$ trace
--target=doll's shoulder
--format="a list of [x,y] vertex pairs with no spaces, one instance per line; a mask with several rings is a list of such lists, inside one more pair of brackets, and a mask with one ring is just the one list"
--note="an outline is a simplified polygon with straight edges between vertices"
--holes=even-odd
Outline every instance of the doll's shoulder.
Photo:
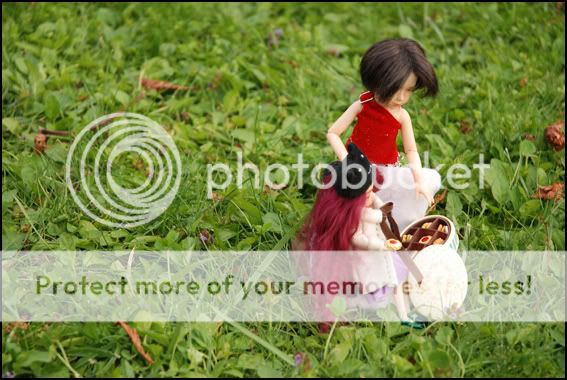
[[411,117],[409,113],[406,109],[402,108],[401,109],[399,115],[399,121],[400,125],[404,128],[410,128],[412,124],[411,119]]
[[350,109],[356,113],[354,114],[357,114],[361,112],[363,108],[363,106],[359,100],[355,100],[350,106],[349,109]]
[[400,118],[400,120],[401,122],[406,121],[411,121],[411,118],[409,113],[405,108],[401,107]]

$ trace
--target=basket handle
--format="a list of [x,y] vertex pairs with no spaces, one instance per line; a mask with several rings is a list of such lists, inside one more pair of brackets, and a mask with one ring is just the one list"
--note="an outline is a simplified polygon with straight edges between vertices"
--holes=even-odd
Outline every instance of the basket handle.
[[[383,212],[385,217],[381,220],[380,226],[384,235],[388,239],[395,239],[401,242],[401,238],[399,228],[392,215],[393,203],[389,202],[385,204],[379,209]],[[407,267],[409,271],[413,274],[416,279],[418,284],[422,284],[421,283],[423,279],[423,275],[413,260],[407,252],[398,251],[399,256]],[[388,227],[388,223],[390,224]]]

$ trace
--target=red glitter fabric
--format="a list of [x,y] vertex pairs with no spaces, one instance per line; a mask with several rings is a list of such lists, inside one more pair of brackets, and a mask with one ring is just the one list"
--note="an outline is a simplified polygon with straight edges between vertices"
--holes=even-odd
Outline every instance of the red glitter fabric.
[[351,135],[348,139],[345,145],[348,145],[352,141],[362,150],[373,164],[396,164],[398,160],[398,152],[396,138],[401,125],[390,112],[374,100],[374,96],[372,92],[366,92],[360,95],[360,100],[363,107],[358,116],[357,122]]

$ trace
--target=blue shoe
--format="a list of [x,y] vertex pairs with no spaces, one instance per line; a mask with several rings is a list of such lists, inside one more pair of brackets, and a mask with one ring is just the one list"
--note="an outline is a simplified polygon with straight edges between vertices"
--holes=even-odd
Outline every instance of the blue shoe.
[[402,326],[406,326],[417,329],[421,329],[425,328],[427,324],[425,322],[413,321],[409,320],[407,321],[402,321],[401,324]]

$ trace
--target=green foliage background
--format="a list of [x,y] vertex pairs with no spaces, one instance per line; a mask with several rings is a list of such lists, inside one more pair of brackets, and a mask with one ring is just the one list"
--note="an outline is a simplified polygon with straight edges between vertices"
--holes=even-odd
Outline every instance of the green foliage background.
[[[265,192],[248,178],[243,189],[233,187],[218,193],[225,198],[216,202],[206,199],[207,163],[225,162],[235,169],[236,153],[242,150],[244,160],[264,167],[275,162],[292,165],[300,152],[309,165],[334,159],[325,137],[326,128],[363,92],[357,70],[361,56],[372,43],[387,37],[412,37],[422,44],[440,79],[440,94],[434,99],[415,98],[406,106],[412,118],[420,154],[428,150],[430,166],[439,166],[443,178],[450,164],[461,163],[472,167],[482,155],[491,166],[486,175],[486,187],[479,188],[478,170],[473,170],[472,185],[463,191],[449,187],[447,196],[435,211],[453,218],[462,237],[461,247],[480,250],[565,250],[564,196],[556,202],[531,198],[538,186],[564,182],[564,151],[556,152],[544,141],[543,128],[564,118],[564,10],[553,3],[469,4],[317,3],[199,4],[53,4],[2,4],[2,249],[152,249],[265,250],[285,248],[312,204],[315,189],[310,183],[298,190],[296,175],[286,190]],[[316,324],[135,324],[156,364],[147,366],[118,327],[110,324],[32,324],[26,329],[3,330],[3,371],[39,376],[266,376],[278,374],[292,376],[564,376],[564,326],[560,324],[434,324],[419,333],[395,324],[362,324],[337,328],[331,337],[316,334]],[[112,229],[89,220],[71,200],[64,181],[64,162],[72,138],[50,138],[45,156],[33,154],[33,139],[40,127],[77,133],[95,118],[120,110],[141,113],[162,124],[173,137],[183,157],[183,181],[179,194],[164,215],[147,225],[130,230]],[[165,93],[142,89],[139,76],[190,86],[190,90]],[[267,38],[279,27],[284,34],[276,45],[267,44]],[[288,363],[297,352],[308,357],[297,367]],[[127,179],[141,176],[134,164],[122,174]],[[205,230],[212,238],[204,245],[198,237]]]

